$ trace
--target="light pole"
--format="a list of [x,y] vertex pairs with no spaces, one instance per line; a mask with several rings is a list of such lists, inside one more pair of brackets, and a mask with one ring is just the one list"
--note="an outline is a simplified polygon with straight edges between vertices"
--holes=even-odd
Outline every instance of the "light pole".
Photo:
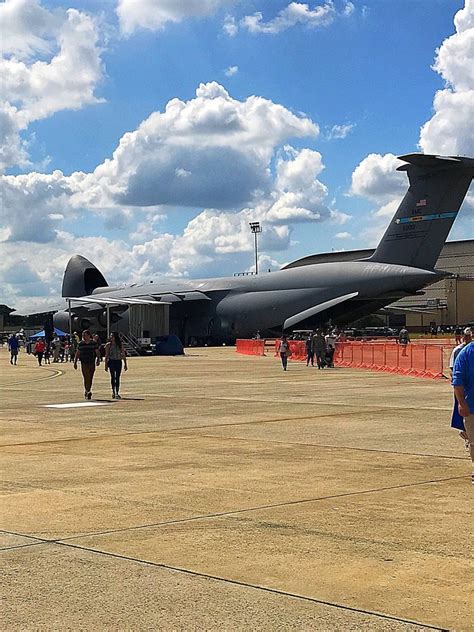
[[262,228],[259,222],[250,222],[249,224],[251,231],[254,235],[255,243],[255,273],[258,274],[258,252],[257,235],[262,232]]

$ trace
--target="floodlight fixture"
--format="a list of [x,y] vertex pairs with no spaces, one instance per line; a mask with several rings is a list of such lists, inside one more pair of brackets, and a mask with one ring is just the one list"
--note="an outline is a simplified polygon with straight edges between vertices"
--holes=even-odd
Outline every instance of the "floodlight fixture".
[[255,252],[255,274],[258,274],[258,244],[257,235],[262,232],[262,228],[259,221],[255,222],[249,222],[250,229],[253,234],[254,234]]

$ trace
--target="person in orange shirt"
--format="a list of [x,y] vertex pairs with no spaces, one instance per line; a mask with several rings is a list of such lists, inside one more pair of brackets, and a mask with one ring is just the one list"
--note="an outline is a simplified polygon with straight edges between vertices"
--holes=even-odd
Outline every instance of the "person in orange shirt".
[[38,365],[41,366],[46,346],[44,340],[41,338],[39,338],[34,347],[34,353],[36,356],[38,361]]

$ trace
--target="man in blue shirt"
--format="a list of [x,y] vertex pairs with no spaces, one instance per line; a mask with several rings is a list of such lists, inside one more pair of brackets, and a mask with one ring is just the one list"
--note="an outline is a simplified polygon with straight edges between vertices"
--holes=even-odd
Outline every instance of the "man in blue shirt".
[[465,430],[468,439],[471,458],[474,464],[474,342],[470,342],[458,355],[455,362],[453,370],[452,381],[455,396],[458,402],[458,408],[459,414],[463,417]]
[[17,361],[19,349],[19,341],[17,336],[12,334],[8,340],[8,346],[11,356],[10,360],[10,364],[15,365],[17,364]]

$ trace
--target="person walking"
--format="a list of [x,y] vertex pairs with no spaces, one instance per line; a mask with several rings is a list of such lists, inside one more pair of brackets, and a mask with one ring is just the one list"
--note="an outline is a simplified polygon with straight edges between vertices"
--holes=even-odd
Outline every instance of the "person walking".
[[[459,353],[454,364],[453,371],[452,382],[455,396],[458,402],[458,413],[463,419],[464,427],[472,463],[474,464],[474,342],[470,341]],[[474,474],[472,480],[474,483]]]
[[46,345],[43,339],[44,338],[39,338],[34,347],[34,353],[36,356],[38,361],[38,365],[42,367],[42,363],[44,352],[45,354]]
[[305,342],[306,352],[306,366],[309,366],[310,361],[311,362],[311,366],[314,366],[314,356],[313,347],[312,336],[313,335],[309,334]]
[[128,371],[126,352],[122,341],[118,332],[113,332],[110,337],[108,342],[105,347],[105,370],[110,372],[112,391],[112,398],[117,399],[122,399],[119,393],[120,385],[120,378],[122,370],[122,361],[123,363],[123,371]]
[[10,354],[10,364],[17,365],[17,361],[19,350],[19,340],[16,335],[12,334],[8,340],[8,347]]
[[[469,442],[467,434],[465,430],[463,419],[459,414],[458,405],[458,401],[454,395],[454,408],[451,422],[451,426],[459,431],[459,436],[465,443],[467,449],[469,450]],[[472,332],[471,328],[465,328],[463,334],[463,341],[454,348],[450,356],[449,367],[451,371],[451,377],[453,373],[454,364],[458,355],[466,345],[472,341]]]
[[409,332],[404,326],[400,331],[398,335],[398,341],[400,345],[401,345],[403,349],[402,352],[402,356],[407,356],[407,346],[410,341]]
[[291,351],[290,347],[289,342],[286,335],[282,335],[279,350],[281,360],[284,372],[287,370],[288,357],[292,356],[291,355]]
[[99,366],[101,361],[99,349],[97,344],[92,338],[90,330],[83,330],[82,339],[79,343],[77,349],[74,359],[74,369],[77,370],[77,362],[81,361],[81,370],[83,377],[85,391],[84,395],[86,399],[91,400],[92,396],[92,384],[96,365]]
[[336,348],[337,335],[334,329],[328,333],[325,337],[326,348],[327,358],[327,363],[329,368],[334,368],[334,356]]
[[325,338],[322,331],[319,328],[313,336],[313,351],[316,357],[318,369],[322,369],[325,365],[326,343]]

